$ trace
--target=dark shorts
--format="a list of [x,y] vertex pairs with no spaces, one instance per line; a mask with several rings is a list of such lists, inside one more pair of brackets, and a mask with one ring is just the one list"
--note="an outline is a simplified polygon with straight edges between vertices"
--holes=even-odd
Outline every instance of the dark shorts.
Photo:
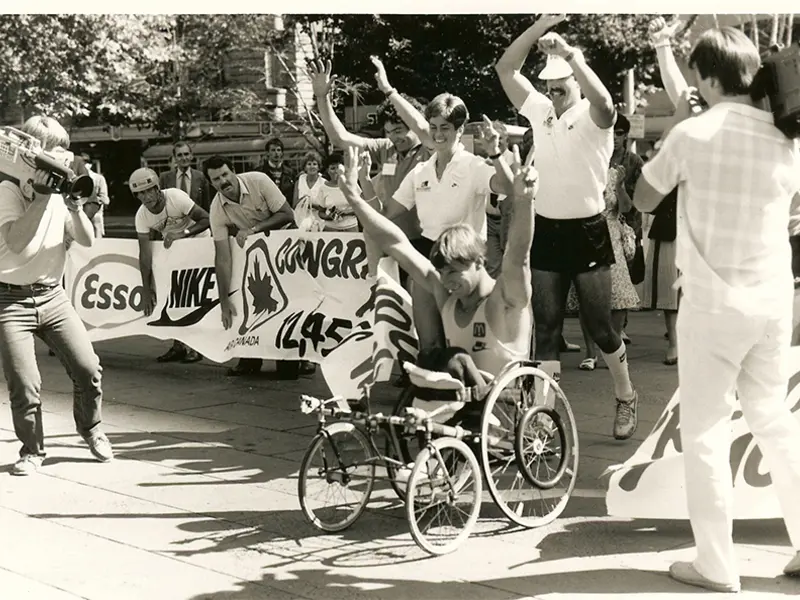
[[[411,240],[411,243],[415,249],[425,256],[425,258],[430,258],[430,253],[435,242],[423,237],[422,237]],[[405,288],[408,279],[408,275],[402,268],[399,269],[400,281],[401,286]]]
[[535,270],[572,274],[583,273],[614,264],[615,260],[608,226],[604,215],[600,214],[592,217],[575,219],[550,219],[536,214],[534,234],[531,252],[531,267]]

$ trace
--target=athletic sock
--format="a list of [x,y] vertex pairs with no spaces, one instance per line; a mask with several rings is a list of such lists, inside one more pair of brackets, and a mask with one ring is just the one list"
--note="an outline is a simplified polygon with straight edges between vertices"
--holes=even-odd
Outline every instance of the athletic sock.
[[[557,383],[560,381],[561,369],[561,362],[558,360],[545,360],[540,362],[539,369],[547,374],[554,379]],[[537,404],[541,403],[541,399],[543,394],[544,381],[537,378],[535,382],[535,389]],[[555,394],[551,387],[544,401],[545,406],[555,407]]]
[[604,360],[612,376],[616,398],[625,401],[632,400],[634,396],[634,390],[630,378],[625,344],[623,342],[617,350],[611,354],[607,354],[601,351]]

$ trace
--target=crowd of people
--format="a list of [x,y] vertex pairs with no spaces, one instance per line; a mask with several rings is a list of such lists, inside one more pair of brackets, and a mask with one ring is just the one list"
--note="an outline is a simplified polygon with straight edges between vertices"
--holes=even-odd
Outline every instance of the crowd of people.
[[[612,377],[613,437],[627,441],[637,430],[639,391],[630,379],[624,331],[627,311],[644,305],[665,311],[668,364],[677,364],[681,388],[681,430],[689,511],[698,552],[695,562],[673,564],[669,573],[680,581],[716,591],[738,592],[740,584],[731,535],[731,485],[726,434],[736,388],[742,411],[767,460],[796,555],[784,571],[800,575],[800,514],[794,502],[800,491],[800,426],[785,404],[792,316],[792,258],[789,237],[800,235],[800,160],[797,145],[774,126],[771,114],[758,107],[750,88],[760,64],[759,52],[742,32],[730,28],[712,29],[699,37],[688,61],[696,87],[689,87],[670,51],[672,29],[660,18],[650,25],[663,81],[676,108],[674,123],[647,164],[626,148],[630,123],[618,112],[613,97],[579,50],[551,29],[564,21],[564,15],[544,15],[509,45],[495,66],[508,100],[531,125],[522,148],[509,148],[503,126],[483,116],[481,155],[466,150],[461,139],[470,114],[461,98],[442,92],[424,106],[391,85],[384,63],[373,56],[377,86],[386,97],[377,114],[386,136],[374,140],[347,131],[330,106],[332,64],[317,62],[312,67],[312,85],[321,119],[332,142],[342,150],[325,159],[310,151],[297,178],[283,162],[283,145],[277,138],[266,143],[266,158],[258,170],[236,174],[229,159],[215,155],[195,171],[190,145],[178,142],[173,149],[176,168],[160,176],[145,167],[130,175],[130,190],[141,203],[136,219],[146,314],[158,303],[152,276],[152,241],[159,238],[168,251],[182,237],[212,237],[223,327],[231,328],[238,310],[230,296],[231,247],[265,231],[296,227],[317,231],[363,231],[371,261],[385,254],[396,259],[412,297],[420,366],[448,371],[479,391],[510,361],[531,358],[552,378],[560,380],[564,314],[571,308],[579,312],[587,350],[583,369],[594,370],[599,351]],[[44,452],[39,376],[31,336],[40,336],[62,360],[75,384],[75,424],[97,460],[108,461],[114,454],[101,426],[101,367],[83,325],[61,287],[67,243],[90,245],[97,232],[84,202],[67,197],[57,202],[40,171],[29,186],[0,182],[0,351],[21,451],[12,473],[29,475],[41,468]],[[49,150],[69,147],[69,136],[53,118],[34,117],[23,127]],[[539,77],[547,92],[540,93],[522,70],[533,47],[548,56]],[[159,360],[194,362],[203,357],[177,341]],[[291,378],[313,371],[313,364],[282,360],[276,377]],[[260,370],[260,359],[242,359],[229,373],[238,376]],[[544,389],[535,390],[542,403],[553,402]],[[647,257],[641,257],[641,238],[649,237]],[[633,285],[644,280],[642,300]]]

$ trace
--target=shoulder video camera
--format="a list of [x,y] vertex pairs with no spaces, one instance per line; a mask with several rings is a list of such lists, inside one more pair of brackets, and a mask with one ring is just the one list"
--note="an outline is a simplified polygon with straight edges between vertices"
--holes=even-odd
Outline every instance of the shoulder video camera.
[[48,173],[47,187],[43,189],[33,188],[40,193],[56,193],[75,199],[88,198],[94,192],[94,182],[89,175],[76,176],[71,167],[75,156],[69,151],[48,152],[43,150],[39,140],[13,127],[4,126],[0,128],[0,173],[22,186],[32,179],[37,168]]
[[791,139],[800,139],[800,45],[793,44],[785,48],[773,46],[770,51],[762,60],[762,65],[753,82],[751,95],[754,101],[759,101],[767,98],[769,102],[769,109],[773,114],[775,126],[783,132],[785,136]]

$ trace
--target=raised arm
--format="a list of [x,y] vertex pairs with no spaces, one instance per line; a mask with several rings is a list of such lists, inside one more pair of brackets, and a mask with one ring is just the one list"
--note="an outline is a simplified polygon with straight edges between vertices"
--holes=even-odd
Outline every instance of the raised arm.
[[[510,308],[524,308],[530,303],[531,294],[530,254],[534,230],[534,200],[538,187],[538,174],[532,166],[534,153],[531,151],[522,167],[517,173],[514,180],[513,192],[506,202],[513,202],[513,218],[510,223],[506,247],[498,283],[501,288],[504,304]],[[514,145],[515,163],[519,165],[519,149]]]
[[360,195],[357,182],[358,174],[359,154],[357,148],[349,147],[345,155],[345,174],[339,178],[339,186],[348,202],[353,209],[363,227],[365,232],[380,249],[391,257],[410,275],[413,280],[435,295],[437,303],[441,306],[448,295],[442,284],[438,273],[429,260],[416,250],[401,229],[367,203]]
[[540,49],[544,52],[560,56],[568,62],[583,94],[590,103],[590,115],[594,123],[600,128],[605,129],[610,127],[614,124],[616,117],[616,112],[611,94],[596,74],[586,62],[582,52],[578,49],[571,46],[558,34],[551,32],[542,37],[538,44]]
[[648,28],[653,46],[656,51],[657,61],[661,78],[665,89],[673,105],[677,106],[681,96],[688,86],[687,82],[674,56],[671,45],[671,41],[676,31],[683,24],[679,19],[668,25],[663,17],[658,17],[651,21]]
[[378,88],[383,92],[395,108],[398,114],[403,121],[419,138],[422,143],[428,147],[432,147],[432,140],[428,123],[424,116],[399,94],[396,89],[390,85],[384,66],[381,60],[375,56],[371,56],[370,59],[376,69],[375,77]]
[[529,95],[537,92],[531,83],[521,72],[531,49],[548,30],[557,25],[566,19],[566,15],[562,14],[556,15],[546,15],[542,15],[534,24],[523,32],[506,50],[495,66],[502,86],[507,96],[516,109],[520,109]]
[[333,77],[331,76],[332,68],[331,60],[327,60],[325,64],[320,61],[310,63],[309,69],[313,92],[317,102],[317,107],[325,130],[332,143],[339,147],[354,146],[364,149],[369,139],[349,132],[334,112],[330,99]]

